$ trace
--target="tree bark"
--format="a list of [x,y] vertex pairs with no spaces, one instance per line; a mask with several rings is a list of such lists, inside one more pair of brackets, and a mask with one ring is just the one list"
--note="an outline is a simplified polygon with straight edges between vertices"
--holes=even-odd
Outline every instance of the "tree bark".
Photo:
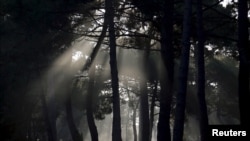
[[94,88],[94,71],[96,70],[92,69],[91,68],[89,75],[90,73],[89,78],[89,85],[87,97],[87,109],[86,107],[87,120],[88,124],[91,137],[92,141],[98,141],[98,133],[93,114],[94,98],[95,93]]
[[81,134],[79,133],[77,128],[74,122],[73,114],[72,111],[72,107],[71,98],[70,94],[68,94],[65,105],[66,107],[66,115],[67,121],[69,128],[73,141],[82,141],[83,139]]
[[131,98],[130,93],[128,87],[128,81],[126,81],[127,90],[129,101],[129,102],[133,104],[131,104],[133,112],[132,120],[132,124],[134,139],[134,141],[137,141],[137,135],[136,120],[136,114],[137,112],[136,111],[138,107],[139,103],[140,102],[138,102],[134,99]]
[[133,120],[132,118],[133,124],[133,131],[134,137],[134,141],[137,141],[137,133],[136,122],[136,118],[137,112],[136,111],[138,107],[138,103],[136,103],[133,108]]
[[89,85],[88,96],[86,113],[87,113],[87,120],[89,128],[92,141],[98,141],[98,132],[95,123],[93,115],[93,93],[94,95],[93,88],[94,83],[91,77],[94,70],[90,70],[93,63],[95,59],[103,41],[106,35],[107,30],[108,26],[107,20],[108,22],[107,11],[104,15],[104,22],[103,24],[101,33],[98,39],[97,43],[94,48],[90,55],[90,59],[92,60],[86,62],[82,69],[83,72],[86,71],[90,72],[89,78],[90,80]]
[[186,95],[187,86],[189,62],[190,48],[190,34],[192,6],[192,0],[185,0],[185,6],[183,24],[182,44],[182,53],[180,62],[179,75],[179,86],[177,94],[176,105],[175,117],[174,126],[173,137],[173,141],[182,141],[183,139],[184,121],[185,115]]
[[[149,141],[150,137],[150,128],[149,111],[148,94],[148,90],[147,85],[149,72],[148,68],[149,52],[151,40],[149,39],[145,39],[145,49],[142,53],[142,64],[141,68],[145,71],[141,73],[140,84],[140,113],[139,120],[140,118],[139,129],[139,141]],[[148,31],[149,36],[150,34],[151,36],[152,32],[151,24]]]
[[142,79],[140,83],[140,113],[139,120],[140,118],[139,122],[140,120],[139,127],[139,141],[149,141],[149,132],[150,130],[149,125],[150,127],[149,118],[149,109],[148,98],[147,81],[141,78]]
[[113,93],[113,117],[112,136],[112,141],[122,141],[121,132],[121,126],[120,107],[119,87],[118,72],[117,66],[116,51],[116,42],[114,24],[114,1],[112,0],[105,0],[105,6],[108,18],[109,31],[110,57],[111,78],[111,85]]
[[152,140],[152,133],[154,125],[154,114],[155,104],[157,92],[158,81],[155,81],[154,83],[153,92],[150,108],[150,133],[149,137],[150,141]]
[[249,107],[248,101],[250,97],[249,83],[250,59],[249,60],[250,55],[249,42],[248,23],[249,25],[248,16],[248,5],[247,0],[239,0],[238,3],[238,40],[239,60],[240,62],[239,66],[238,85],[239,103],[240,115],[241,126],[242,125],[249,128],[250,124],[249,123],[249,119],[250,117],[248,112],[247,107]]
[[173,91],[174,70],[174,62],[173,43],[172,45],[173,37],[173,15],[174,5],[173,0],[168,0],[167,2],[166,0],[163,8],[164,14],[162,21],[161,30],[161,52],[164,64],[166,69],[165,70],[162,75],[163,76],[161,80],[160,81],[161,85],[160,100],[160,111],[159,116],[157,140],[160,141],[164,140],[171,141],[170,120],[170,114],[171,106]]
[[89,69],[91,66],[96,57],[99,50],[106,35],[107,29],[108,28],[107,21],[108,20],[107,17],[108,16],[106,12],[104,15],[104,22],[103,24],[101,33],[95,46],[92,52],[91,53],[89,58],[92,60],[86,62],[83,67],[82,70],[83,72]]
[[201,141],[207,141],[208,125],[208,121],[207,108],[205,94],[205,74],[204,55],[204,41],[205,43],[203,28],[203,22],[202,17],[203,19],[202,6],[202,0],[197,0],[197,10],[196,8],[197,14],[197,29],[198,45],[196,49],[197,51],[197,55],[196,59],[198,72],[197,83],[197,92],[199,104],[199,110],[200,108],[199,115],[200,133],[201,137]]

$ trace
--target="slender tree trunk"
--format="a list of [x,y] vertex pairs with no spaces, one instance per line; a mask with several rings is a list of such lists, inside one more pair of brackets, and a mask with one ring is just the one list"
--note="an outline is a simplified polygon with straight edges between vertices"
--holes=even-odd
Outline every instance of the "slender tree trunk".
[[136,120],[136,114],[137,112],[136,111],[138,107],[138,102],[135,100],[131,98],[130,93],[128,87],[128,82],[126,82],[128,97],[131,104],[132,102],[133,113],[132,120],[132,124],[134,139],[134,141],[137,141],[137,135]]
[[[140,122],[139,126],[140,132],[139,140],[142,141],[147,141],[151,140],[151,129],[149,113],[148,93],[148,88],[147,84],[149,77],[149,68],[148,64],[149,60],[149,54],[150,54],[149,50],[151,46],[151,40],[149,39],[145,39],[145,49],[143,53],[142,64],[142,70],[144,70],[144,74],[143,72],[141,77],[140,84],[140,117]],[[151,24],[148,30],[148,33],[150,36],[153,35],[152,25]],[[154,102],[153,104],[153,108],[151,107],[152,113],[154,109]],[[153,119],[151,119],[152,121],[153,124]]]
[[104,22],[103,24],[101,33],[95,46],[89,57],[92,60],[87,61],[84,65],[82,69],[82,73],[83,72],[87,70],[91,68],[90,67],[92,66],[92,64],[96,57],[101,46],[104,39],[105,38],[108,26],[107,20],[108,20],[107,18],[108,16],[106,12],[104,15]]
[[150,141],[152,140],[152,133],[154,125],[154,114],[155,104],[157,92],[158,81],[155,81],[154,84],[153,92],[150,108],[150,137],[149,135]]
[[139,141],[149,141],[149,132],[150,130],[149,125],[150,127],[149,122],[149,110],[148,97],[147,82],[146,80],[142,80],[140,83],[140,90],[141,88],[140,93],[140,117],[139,115],[140,120],[138,121],[140,121],[139,126]]
[[239,57],[240,63],[239,70],[238,83],[239,103],[240,115],[241,125],[242,125],[249,128],[250,125],[249,122],[250,117],[248,111],[247,107],[249,107],[248,101],[249,101],[250,96],[249,83],[250,61],[249,56],[250,58],[249,40],[248,25],[249,24],[248,17],[248,7],[247,0],[238,0],[238,43]]
[[137,138],[137,133],[136,120],[137,112],[136,112],[138,107],[138,103],[137,102],[133,108],[133,120],[132,118],[133,122],[132,125],[133,123],[133,131],[134,137],[134,141],[137,141],[138,136]]
[[129,136],[128,131],[130,124],[129,125],[130,117],[130,109],[128,106],[127,111],[127,115],[126,119],[127,117],[126,121],[127,119],[126,124],[126,133],[125,140],[128,141],[129,141],[130,138],[128,138],[128,134]]
[[160,100],[160,112],[159,116],[157,140],[160,141],[164,140],[169,141],[171,141],[170,120],[170,115],[171,105],[173,92],[173,88],[174,68],[174,57],[172,40],[173,38],[173,13],[174,5],[173,0],[168,0],[167,2],[166,0],[163,8],[164,12],[161,29],[161,52],[163,60],[166,70],[162,76],[164,77],[160,80],[161,85]]
[[[139,141],[149,141],[150,137],[150,129],[149,112],[148,94],[147,84],[149,71],[148,68],[149,52],[151,39],[145,39],[146,46],[145,49],[147,49],[143,51],[142,62],[142,70],[144,70],[144,73],[140,73],[142,74],[140,80],[140,114],[139,119],[140,117],[139,132]],[[148,34],[151,35],[152,33],[152,29],[150,26],[149,29]]]
[[[128,85],[128,80],[126,79],[124,83],[126,90],[126,92],[128,96],[128,101],[127,106],[128,106],[127,110],[127,114],[126,129],[126,141],[130,141],[129,138],[130,140],[130,136],[128,139],[128,134],[129,136],[128,131],[128,130],[130,126],[129,121],[130,123],[130,111],[131,113],[130,108],[131,104],[129,104],[133,102],[131,100],[130,91]],[[133,108],[132,106],[132,110],[133,112]]]
[[[87,114],[87,120],[91,136],[92,140],[93,141],[98,141],[98,132],[95,123],[93,115],[93,94],[94,94],[93,89],[94,82],[92,82],[92,78],[90,78],[89,87],[87,104],[87,110],[86,108]],[[95,70],[88,70],[89,69],[91,69],[91,67],[95,59],[103,41],[105,37],[107,31],[108,25],[108,16],[107,11],[104,15],[104,22],[103,24],[101,33],[99,38],[98,39],[97,43],[94,48],[90,55],[90,60],[86,62],[82,69],[83,72],[87,70],[87,71],[91,73]],[[92,75],[89,76],[92,77]],[[91,104],[92,106],[90,106]]]
[[190,48],[190,34],[192,6],[192,0],[185,0],[185,6],[183,23],[183,27],[182,44],[182,51],[179,74],[179,86],[177,96],[176,102],[177,100],[176,106],[175,117],[174,126],[173,137],[173,141],[182,141],[183,139],[184,121],[185,115],[186,95],[187,86],[189,62]]
[[120,108],[120,104],[119,89],[118,91],[119,85],[117,64],[116,55],[116,42],[114,24],[114,1],[112,0],[105,0],[105,6],[108,18],[109,35],[110,49],[110,60],[111,76],[111,80],[112,84],[111,85],[113,93],[113,118],[112,137],[112,141],[122,141],[121,132],[121,125]]
[[203,22],[202,17],[203,19],[202,8],[202,0],[197,0],[197,34],[198,38],[197,55],[196,59],[198,72],[197,83],[197,93],[199,101],[200,117],[199,116],[201,141],[207,141],[208,125],[208,121],[207,108],[205,96],[205,74],[204,55],[204,42],[205,42],[203,30]]
[[82,141],[83,139],[81,134],[79,133],[77,128],[74,122],[73,114],[72,109],[71,97],[70,94],[68,94],[65,105],[66,105],[66,115],[69,128],[73,141]]
[[95,92],[94,89],[94,72],[95,70],[93,69],[88,72],[90,72],[89,79],[89,85],[87,97],[87,106],[86,110],[87,116],[87,120],[88,124],[91,137],[92,141],[98,141],[98,133],[93,114],[93,110],[94,102],[93,104]]
[[167,70],[167,79],[169,82],[171,87],[173,85],[174,77],[174,58],[173,43],[173,20],[174,4],[174,0],[169,0],[165,2],[164,13],[164,14],[161,27],[162,27],[161,34],[161,52],[165,66]]
[[163,74],[161,79],[160,77],[160,88],[161,86],[160,95],[160,107],[159,120],[157,126],[157,131],[158,129],[157,136],[157,140],[160,141],[164,140],[169,141],[171,141],[170,120],[169,122],[170,116],[170,109],[171,111],[170,104],[170,94],[168,90],[170,89],[170,88],[167,82],[168,80],[164,79],[167,78],[166,74],[164,74]]

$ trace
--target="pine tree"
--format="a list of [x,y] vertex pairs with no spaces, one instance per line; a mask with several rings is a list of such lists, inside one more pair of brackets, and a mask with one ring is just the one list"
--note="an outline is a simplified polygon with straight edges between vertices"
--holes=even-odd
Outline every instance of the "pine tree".
[[119,86],[118,73],[117,65],[116,52],[116,41],[114,23],[114,1],[112,0],[105,0],[105,9],[107,13],[108,20],[109,36],[110,55],[110,59],[111,77],[111,85],[113,93],[113,116],[112,135],[112,140],[115,141],[120,141],[122,140],[121,133],[121,126],[120,107]]
[[204,40],[203,22],[202,17],[203,19],[202,8],[202,0],[197,0],[196,10],[197,16],[196,21],[197,19],[197,32],[198,44],[196,49],[197,51],[197,55],[196,59],[198,75],[197,78],[197,91],[199,106],[200,111],[199,112],[200,117],[199,118],[200,127],[201,141],[205,141],[207,140],[208,126],[208,121],[207,108],[205,96],[205,74],[204,55],[204,46],[205,38]]
[[240,118],[241,124],[247,127],[249,127],[249,118],[250,118],[247,110],[248,104],[249,106],[248,101],[250,97],[249,82],[250,62],[249,55],[250,57],[249,41],[248,24],[249,26],[248,15],[248,5],[247,0],[239,0],[238,3],[238,46],[240,66],[239,67],[238,86],[239,102],[240,114]]
[[186,98],[187,88],[188,72],[190,48],[190,40],[191,26],[192,0],[185,0],[185,5],[183,23],[182,43],[182,52],[181,56],[179,72],[179,86],[176,101],[175,121],[174,122],[173,141],[182,141],[183,139],[184,122],[185,112]]
[[169,1],[164,1],[164,5],[162,8],[164,15],[162,18],[161,29],[161,55],[163,59],[165,70],[163,76],[160,80],[161,85],[160,100],[160,110],[159,117],[158,127],[157,141],[166,140],[170,141],[171,140],[170,121],[170,116],[172,97],[173,93],[174,73],[174,63],[173,42],[172,44],[173,36],[173,16],[174,4],[173,0],[167,0]]

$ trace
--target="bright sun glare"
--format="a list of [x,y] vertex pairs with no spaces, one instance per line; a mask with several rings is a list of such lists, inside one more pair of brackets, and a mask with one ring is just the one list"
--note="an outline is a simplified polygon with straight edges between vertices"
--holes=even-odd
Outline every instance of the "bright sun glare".
[[83,53],[80,51],[74,51],[72,54],[72,61],[75,62],[81,58],[83,57]]
[[232,2],[230,1],[232,0],[225,0],[220,4],[224,5],[222,6],[225,7]]

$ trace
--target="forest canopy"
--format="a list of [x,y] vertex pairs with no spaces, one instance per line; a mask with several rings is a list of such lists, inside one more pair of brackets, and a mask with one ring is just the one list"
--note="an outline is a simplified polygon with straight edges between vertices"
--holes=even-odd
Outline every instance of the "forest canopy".
[[0,137],[0,141],[31,141],[35,140],[46,141],[96,141],[101,140],[124,141],[207,141],[208,125],[240,125],[246,128],[250,127],[247,107],[249,107],[250,85],[249,81],[250,75],[250,39],[249,35],[250,27],[250,2],[246,0],[87,0],[0,0]]

